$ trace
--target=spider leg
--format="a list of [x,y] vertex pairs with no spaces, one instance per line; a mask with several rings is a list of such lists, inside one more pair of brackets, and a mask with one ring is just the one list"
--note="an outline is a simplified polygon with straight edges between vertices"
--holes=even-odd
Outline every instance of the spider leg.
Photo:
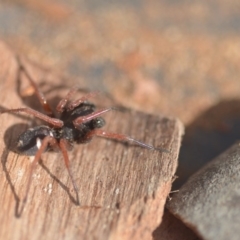
[[72,170],[71,172],[70,164],[67,151],[69,143],[68,145],[68,142],[64,139],[60,139],[59,146],[63,155],[66,168],[67,168],[71,181],[73,185],[74,190],[76,194],[76,202],[79,206],[80,205],[79,196],[77,186],[73,177]]
[[94,129],[96,130],[93,130],[86,135],[86,139],[91,138],[94,136],[96,136],[111,139],[123,142],[129,142],[134,143],[134,144],[142,147],[147,148],[151,150],[155,150],[163,152],[170,153],[170,151],[166,149],[160,148],[155,147],[134,139],[126,135],[117,133],[107,132],[103,130],[99,129]]
[[54,126],[55,127],[59,127],[59,128],[63,126],[63,122],[61,120],[54,118],[50,117],[35,110],[30,108],[18,108],[14,109],[9,109],[0,111],[0,114],[7,113],[20,113],[20,112],[28,114],[40,119]]
[[34,81],[30,74],[25,67],[24,67],[19,58],[18,59],[19,67],[20,71],[22,71],[29,80],[29,81],[31,84],[40,103],[44,110],[47,114],[49,116],[54,116],[53,112],[44,95],[40,90],[36,83]]
[[67,107],[66,108],[67,103],[72,95],[76,93],[77,92],[79,88],[76,86],[74,86],[67,94],[58,104],[56,108],[56,111],[60,113],[61,113],[66,109],[67,111],[71,111],[72,110],[76,107],[78,106],[85,101],[92,97],[96,97],[95,96],[100,93],[98,92],[91,92],[80,98],[76,100],[69,103]]
[[77,129],[79,125],[83,123],[87,122],[105,113],[116,109],[112,107],[111,108],[101,109],[85,116],[83,116],[76,118],[73,122],[74,125]]
[[101,92],[97,92],[98,91],[94,92],[91,92],[74,101],[70,102],[67,107],[67,111],[70,111],[77,107],[82,103],[90,98],[94,97],[100,93]]
[[60,100],[56,108],[56,111],[60,113],[62,113],[65,109],[66,105],[69,100],[71,96],[77,92],[78,88],[79,87],[75,86],[70,89],[70,90],[63,99]]
[[[37,151],[33,162],[32,163],[28,179],[27,183],[26,190],[22,203],[22,207],[20,208],[19,215],[21,215],[26,204],[29,191],[32,180],[32,177],[36,167],[37,163],[40,161],[42,153],[44,152],[48,145],[50,145],[54,147],[58,146],[57,140],[54,137],[50,136],[46,136],[42,141],[40,146],[39,147],[38,151]],[[37,141],[39,140],[41,139],[37,139]]]

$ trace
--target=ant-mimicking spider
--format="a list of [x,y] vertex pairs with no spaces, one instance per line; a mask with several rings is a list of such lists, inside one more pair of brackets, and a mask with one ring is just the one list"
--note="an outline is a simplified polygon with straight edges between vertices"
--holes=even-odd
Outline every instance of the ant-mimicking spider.
[[134,139],[126,135],[117,133],[108,132],[100,129],[105,125],[105,120],[100,116],[103,114],[115,109],[113,107],[105,108],[95,111],[95,105],[87,101],[88,99],[96,96],[99,92],[91,92],[75,100],[70,100],[73,94],[77,93],[78,89],[77,87],[73,87],[59,103],[56,108],[56,114],[53,112],[44,95],[40,90],[24,66],[23,66],[19,60],[19,71],[22,71],[28,79],[42,107],[46,114],[40,112],[28,107],[1,110],[0,114],[7,113],[23,113],[34,116],[48,124],[49,125],[42,125],[30,128],[21,134],[18,139],[16,149],[19,153],[35,157],[32,163],[24,197],[22,201],[21,214],[27,201],[28,194],[30,187],[32,178],[36,165],[40,160],[42,155],[45,151],[56,150],[60,150],[63,156],[66,167],[76,195],[76,204],[80,204],[77,187],[71,171],[69,158],[67,152],[73,148],[73,144],[75,143],[79,144],[88,142],[95,136],[111,139],[124,142],[131,142],[142,147],[163,152],[169,152],[167,149],[157,148]]

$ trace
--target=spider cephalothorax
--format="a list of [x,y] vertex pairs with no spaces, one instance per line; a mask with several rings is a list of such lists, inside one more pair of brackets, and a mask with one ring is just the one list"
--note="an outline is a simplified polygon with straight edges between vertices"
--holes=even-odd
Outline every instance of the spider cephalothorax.
[[32,164],[22,206],[20,213],[21,213],[26,202],[34,170],[41,157],[42,153],[49,150],[60,150],[64,158],[64,161],[73,185],[76,195],[76,201],[79,205],[79,199],[78,192],[70,167],[67,151],[72,149],[74,143],[80,144],[90,141],[92,137],[96,136],[123,141],[132,142],[137,145],[150,149],[168,152],[168,150],[156,148],[150,145],[143,143],[123,134],[107,132],[101,129],[105,124],[105,122],[101,115],[114,109],[112,108],[108,108],[97,110],[95,110],[95,105],[87,101],[88,99],[97,95],[97,92],[91,92],[76,100],[72,101],[69,99],[78,91],[78,87],[73,87],[67,94],[58,104],[55,111],[52,110],[45,97],[24,67],[20,63],[20,71],[23,71],[29,80],[46,114],[42,113],[30,108],[20,108],[3,110],[0,113],[23,113],[31,115],[45,122],[46,125],[42,125],[31,128],[22,133],[19,138],[16,149],[18,152],[27,155],[34,155],[35,157]]

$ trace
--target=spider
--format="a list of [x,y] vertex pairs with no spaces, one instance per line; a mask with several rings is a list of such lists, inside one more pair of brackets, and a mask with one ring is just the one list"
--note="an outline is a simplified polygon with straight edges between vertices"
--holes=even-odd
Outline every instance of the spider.
[[74,143],[79,144],[88,142],[95,136],[112,139],[123,142],[131,142],[142,147],[154,150],[158,150],[164,152],[169,152],[168,150],[154,147],[134,139],[126,135],[117,133],[108,132],[101,129],[105,124],[105,120],[100,116],[115,109],[111,107],[95,110],[95,105],[87,101],[88,99],[96,96],[99,92],[91,92],[75,100],[70,100],[73,94],[76,94],[79,89],[76,87],[71,88],[64,98],[57,105],[54,112],[48,103],[44,95],[40,90],[24,66],[19,61],[19,71],[22,71],[28,79],[37,97],[40,102],[45,114],[28,107],[2,110],[0,114],[7,113],[24,113],[35,117],[46,123],[46,125],[42,125],[31,128],[28,129],[19,136],[16,148],[17,152],[23,154],[35,157],[32,163],[24,197],[22,201],[22,207],[20,212],[22,212],[27,201],[28,194],[30,187],[33,174],[37,164],[40,160],[43,153],[52,150],[60,150],[63,156],[66,167],[73,186],[74,191],[76,195],[76,203],[80,205],[78,190],[70,167],[70,163],[68,155],[68,151],[73,148]]

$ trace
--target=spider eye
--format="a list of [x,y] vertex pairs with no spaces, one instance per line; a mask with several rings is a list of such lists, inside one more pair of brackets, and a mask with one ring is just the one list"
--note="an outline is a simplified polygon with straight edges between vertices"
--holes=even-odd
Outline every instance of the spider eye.
[[92,120],[92,127],[95,128],[100,128],[104,126],[105,124],[105,120],[103,118],[99,117],[98,117]]

